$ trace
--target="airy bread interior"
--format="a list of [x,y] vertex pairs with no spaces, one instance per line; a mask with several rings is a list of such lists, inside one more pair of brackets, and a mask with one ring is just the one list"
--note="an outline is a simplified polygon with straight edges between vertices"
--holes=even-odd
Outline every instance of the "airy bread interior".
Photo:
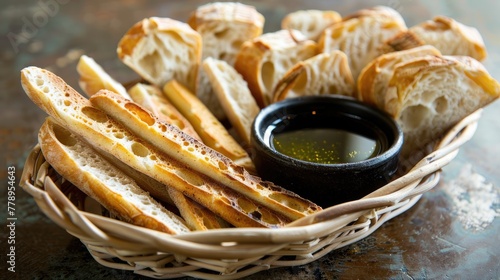
[[260,110],[248,87],[246,82],[240,74],[230,65],[224,61],[211,58],[206,58],[203,63],[203,67],[208,76],[218,98],[231,123],[244,143],[250,146],[250,135],[252,122]]
[[166,209],[146,192],[132,179],[101,156],[87,144],[63,127],[48,119],[39,132],[39,143],[46,159],[59,173],[74,184],[85,193],[101,204],[111,212],[124,220],[133,224],[173,234],[180,234],[190,231],[181,218]]
[[405,137],[405,143],[403,147],[402,156],[409,156],[413,153],[417,152],[428,143],[437,139],[454,124],[466,116],[478,109],[485,106],[500,96],[500,84],[490,76],[479,62],[470,57],[430,56],[423,56],[397,65],[388,86],[385,96],[384,110],[397,119],[403,130]]
[[143,20],[137,23],[123,36],[118,45],[117,52],[120,59],[147,81],[161,88],[167,82],[173,79],[177,80],[193,92],[195,90],[198,68],[200,64],[202,45],[201,36],[187,24],[183,22],[168,18],[151,17]]
[[342,19],[341,15],[337,12],[332,10],[313,10],[301,10],[290,13],[285,16],[282,21],[281,24],[282,29],[291,29],[300,31],[306,38],[312,40],[317,41],[324,29],[331,25],[341,21]]

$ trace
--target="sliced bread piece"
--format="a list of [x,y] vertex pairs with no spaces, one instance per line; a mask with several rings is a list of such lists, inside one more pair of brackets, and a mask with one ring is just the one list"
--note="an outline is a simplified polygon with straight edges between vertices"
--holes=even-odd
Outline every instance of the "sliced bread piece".
[[338,94],[352,96],[355,90],[355,84],[348,63],[347,55],[340,51],[333,51],[330,53],[323,53],[298,63],[287,72],[277,85],[273,97],[273,101],[275,102],[289,98],[311,95]]
[[306,38],[310,40],[317,41],[324,29],[338,22],[342,21],[342,16],[338,12],[331,10],[316,10],[312,9],[310,10],[300,10],[287,14],[283,19],[281,23],[282,29],[288,29],[297,30],[301,32]]
[[252,123],[260,109],[252,95],[245,80],[242,77],[233,67],[224,61],[215,59],[210,57],[204,60],[203,65],[204,69],[208,76],[218,98],[230,122],[242,140],[248,145],[250,145],[250,135]]
[[424,45],[406,50],[393,52],[380,56],[370,62],[362,71],[358,78],[357,87],[357,99],[358,99],[366,103],[380,107],[384,106],[387,88],[396,66],[401,63],[411,60],[415,58],[429,55],[440,56],[441,54],[435,47],[428,45]]
[[[209,57],[225,61],[232,66],[235,62],[236,56],[243,42],[250,40],[262,34],[265,18],[252,6],[234,2],[214,2],[199,6],[191,15],[188,20],[188,24],[201,35],[203,44],[202,57],[202,61]],[[196,88],[196,94],[201,101],[205,104],[218,119],[224,119],[226,116],[203,68],[200,67],[198,82]]]
[[161,88],[167,82],[173,79],[177,80],[193,92],[195,89],[199,67],[201,61],[202,41],[201,36],[187,24],[170,18],[151,17],[142,20],[131,27],[121,39],[117,48],[118,57],[127,65],[148,82]]
[[202,140],[203,143],[213,149],[234,161],[235,163],[244,167],[249,173],[256,174],[255,167],[247,152],[242,145],[240,145],[224,126],[197,97],[179,83],[174,80],[167,83],[163,88],[163,92],[169,100],[190,122]]
[[79,84],[82,90],[89,96],[91,96],[97,92],[102,89],[106,89],[117,93],[126,98],[130,98],[125,87],[114,79],[92,58],[85,55],[82,55],[79,60],[77,67],[77,71],[79,74]]
[[172,234],[182,234],[190,231],[181,218],[166,209],[146,192],[137,185],[135,181],[102,157],[86,143],[66,129],[48,118],[42,126],[38,136],[41,149],[46,159],[57,172],[89,196],[97,201],[109,211],[124,221],[140,226]]
[[380,54],[379,47],[383,42],[401,32],[406,30],[406,25],[397,18],[389,16],[381,15],[377,13],[357,17],[353,17],[325,29],[319,41],[319,48],[320,52],[330,52],[334,50],[339,50],[345,52],[349,60],[349,64],[354,80],[356,81],[362,69],[371,61]]
[[235,64],[235,68],[243,77],[247,82],[251,92],[257,103],[261,108],[271,104],[274,88],[278,82],[289,69],[298,62],[309,58],[317,54],[317,44],[313,41],[308,39],[300,32],[296,30],[281,30],[276,32],[264,34],[250,41],[245,42],[242,46],[237,56]]
[[181,130],[186,133],[199,140],[201,139],[191,124],[168,100],[158,87],[141,83],[138,83],[128,90],[131,99],[150,111],[159,118],[171,124],[176,126]]
[[474,58],[479,61],[483,60],[487,57],[487,53],[485,45],[481,36],[477,29],[463,24],[451,18],[443,16],[437,16],[431,20],[426,21],[411,27],[409,31],[413,32],[416,36],[426,44],[432,45],[441,51],[440,52],[444,55],[452,55],[469,56]]
[[382,108],[399,122],[405,135],[405,142],[403,146],[402,156],[408,157],[417,152],[428,144],[437,139],[461,119],[478,109],[485,106],[498,98],[500,94],[500,84],[493,78],[489,74],[481,63],[471,57],[433,56],[423,56],[397,65],[389,82],[387,90],[384,96],[384,104]]

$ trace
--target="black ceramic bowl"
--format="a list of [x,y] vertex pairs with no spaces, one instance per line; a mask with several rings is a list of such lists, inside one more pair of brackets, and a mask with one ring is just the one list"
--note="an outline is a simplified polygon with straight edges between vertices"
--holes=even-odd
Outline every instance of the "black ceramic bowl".
[[[403,134],[397,123],[385,113],[351,98],[338,95],[313,96],[294,98],[272,104],[261,110],[255,119],[251,130],[252,157],[258,173],[263,179],[271,181],[312,201],[323,207],[327,207],[344,202],[359,199],[389,182],[398,168],[398,159],[403,140]],[[360,146],[337,148],[349,142],[364,141]],[[336,156],[343,152],[345,156]],[[336,136],[330,136],[342,132]]]

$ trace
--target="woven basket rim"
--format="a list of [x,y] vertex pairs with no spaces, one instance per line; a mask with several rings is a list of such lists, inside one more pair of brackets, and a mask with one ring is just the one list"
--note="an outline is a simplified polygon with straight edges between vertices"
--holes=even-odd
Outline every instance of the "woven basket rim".
[[[479,109],[455,125],[439,142],[433,152],[422,159],[407,173],[361,199],[332,206],[316,213],[298,220],[282,228],[273,229],[261,228],[233,228],[191,232],[178,235],[172,235],[136,226],[104,216],[80,210],[60,190],[59,182],[55,182],[50,176],[51,166],[45,161],[38,145],[33,148],[26,161],[20,183],[21,187],[31,195],[41,210],[53,221],[85,244],[96,261],[103,265],[118,269],[133,270],[137,273],[151,277],[171,277],[190,276],[209,279],[230,279],[243,277],[272,267],[302,265],[313,261],[336,249],[353,243],[367,236],[387,221],[411,208],[420,198],[422,194],[436,186],[439,181],[441,169],[455,158],[461,146],[473,137],[483,109]],[[122,260],[117,262],[112,259],[117,258]]]

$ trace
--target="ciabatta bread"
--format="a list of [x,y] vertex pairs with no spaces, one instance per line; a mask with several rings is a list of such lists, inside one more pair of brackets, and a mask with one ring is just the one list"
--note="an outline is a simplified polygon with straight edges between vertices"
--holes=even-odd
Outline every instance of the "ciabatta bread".
[[394,72],[395,67],[399,64],[413,59],[419,57],[430,55],[441,56],[441,53],[435,47],[428,45],[424,45],[424,46],[412,48],[407,50],[392,52],[378,57],[370,62],[362,71],[358,78],[357,85],[357,94],[356,98],[366,103],[380,107],[384,106],[387,88],[390,80]]
[[298,63],[290,69],[278,83],[275,89],[273,97],[273,102],[279,101],[288,98],[311,95],[338,94],[352,96],[355,90],[355,83],[350,70],[347,56],[342,51],[333,51],[330,53],[323,53]]
[[77,71],[79,74],[79,84],[82,90],[89,96],[90,96],[102,89],[106,89],[117,93],[126,98],[130,98],[125,87],[114,79],[92,58],[85,55],[82,55],[79,60],[77,67]]
[[66,129],[48,118],[42,126],[38,136],[40,146],[45,158],[58,173],[77,187],[90,197],[97,201],[109,211],[123,220],[132,224],[172,234],[182,234],[190,231],[181,218],[166,209],[146,192],[137,185],[135,181],[102,157],[86,143]]
[[[26,67],[21,72],[21,80],[23,88],[31,100],[63,126],[79,137],[83,138],[93,147],[115,156],[118,160],[168,186],[174,188],[209,209],[234,226],[243,227],[280,227],[292,221],[281,215],[212,179],[193,170],[184,164],[160,152],[149,143],[131,132],[109,117],[102,111],[94,107],[91,103],[63,81],[62,79],[50,72],[36,67]],[[174,126],[166,124],[165,128],[176,130],[186,139],[192,140],[199,145],[203,144],[179,130]],[[104,91],[115,95],[120,96],[109,91]],[[204,156],[199,160],[205,160]],[[147,112],[145,116],[150,116]]]
[[317,54],[317,45],[313,40],[308,40],[303,34],[296,30],[281,30],[276,32],[264,34],[250,41],[245,42],[242,46],[237,56],[235,64],[235,68],[243,77],[247,82],[251,92],[260,107],[265,107],[271,103],[274,89],[277,83],[290,68],[298,62],[309,58]]
[[293,220],[312,214],[320,209],[317,205],[293,193],[272,184],[250,174],[243,168],[224,156],[179,130],[175,127],[163,122],[132,101],[125,99],[110,91],[101,91],[90,98],[91,103],[102,110],[129,130],[141,136],[163,153],[202,174],[229,187],[233,190]]
[[315,41],[317,41],[324,29],[338,22],[342,21],[342,16],[338,12],[331,10],[300,10],[288,14],[284,17],[281,23],[282,29],[288,29],[297,30],[301,32],[308,39]]
[[250,135],[252,123],[260,109],[252,95],[245,80],[232,66],[224,61],[208,57],[203,63],[203,67],[218,98],[230,122],[235,129],[242,140],[248,145],[250,145]]
[[127,65],[148,82],[161,88],[168,81],[175,79],[192,91],[196,90],[195,89],[199,66],[201,61],[202,41],[201,36],[187,24],[173,19],[168,18],[151,17],[142,20],[130,28],[120,41],[117,49],[118,57]]
[[200,140],[201,139],[189,121],[177,110],[175,106],[171,104],[159,88],[155,86],[139,83],[138,83],[128,90],[131,99],[152,112],[156,116],[161,119],[176,126],[184,132]]
[[485,59],[487,55],[486,47],[480,34],[477,29],[463,24],[451,18],[443,16],[438,16],[431,20],[426,21],[411,27],[408,29],[426,44],[432,45],[438,49],[444,55],[452,55],[469,56],[481,61]]
[[[234,65],[237,54],[243,42],[250,40],[262,34],[265,19],[253,6],[232,2],[215,2],[199,6],[193,13],[188,20],[188,24],[201,35],[203,44],[202,57],[202,61],[209,57],[227,62],[230,66]],[[205,104],[218,119],[223,119],[226,117],[217,97],[203,68],[200,68],[199,77],[196,89],[196,94],[201,101]]]
[[439,137],[461,119],[478,109],[485,106],[498,98],[500,94],[500,84],[492,78],[481,63],[471,57],[431,56],[424,56],[396,65],[394,72],[388,84],[387,91],[383,95],[384,102],[383,109],[396,119],[402,127],[405,139],[402,155],[408,157]]
[[232,160],[239,165],[243,166],[246,170],[254,174],[256,173],[254,165],[247,152],[235,139],[224,126],[198,98],[179,83],[174,80],[169,82],[164,86],[163,91],[169,100],[189,121],[197,132],[204,144],[221,153]]
[[397,17],[388,15],[384,13],[369,13],[350,18],[326,28],[319,41],[319,48],[320,52],[330,52],[334,50],[339,50],[345,52],[349,60],[349,64],[354,80],[357,81],[358,76],[362,69],[372,60],[380,54],[379,46],[388,39],[407,29],[405,24]]

